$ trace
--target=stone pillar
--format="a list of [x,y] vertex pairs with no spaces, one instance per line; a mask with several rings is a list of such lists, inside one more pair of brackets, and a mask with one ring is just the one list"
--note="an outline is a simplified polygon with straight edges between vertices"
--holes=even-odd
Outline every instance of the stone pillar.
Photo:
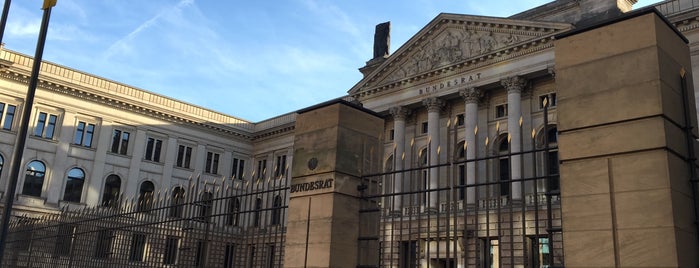
[[[428,113],[428,165],[436,165],[440,163],[440,121],[439,123],[441,109],[444,105],[444,101],[438,98],[429,98],[423,100],[423,104],[427,107]],[[435,167],[430,169],[428,173],[429,189],[437,189],[439,186],[439,168]],[[428,204],[430,209],[438,209],[438,191],[431,191],[428,196]]]
[[362,174],[375,174],[381,170],[381,136],[384,124],[383,119],[372,112],[339,100],[299,111],[296,119],[294,148],[287,231],[285,242],[284,267],[356,267],[366,263],[365,259],[378,260],[378,244],[361,252],[358,239],[361,225],[375,226],[378,220],[362,221],[368,214],[358,212],[363,201],[359,198],[362,191],[377,191],[379,179],[360,180]]
[[[404,107],[392,107],[390,112],[394,120],[394,141],[395,147],[393,159],[394,159],[394,171],[400,171],[404,170],[405,138],[406,117],[410,114],[410,110]],[[393,181],[393,193],[401,193],[404,184],[403,177],[403,173],[395,173]],[[402,207],[402,196],[399,195],[392,198],[393,201],[392,208],[394,210],[400,211]]]
[[[478,103],[483,94],[480,90],[474,88],[468,88],[460,91],[460,95],[465,99],[465,112],[464,116],[466,153],[466,160],[472,160],[476,158],[476,148],[477,143],[476,132],[475,133],[478,120]],[[474,185],[476,182],[476,161],[466,162],[466,185]],[[469,187],[466,192],[467,200],[467,204],[475,204],[476,200],[475,192],[475,187]]]
[[[566,267],[699,267],[695,210],[695,194],[692,190],[689,156],[691,148],[696,146],[696,116],[691,76],[686,74],[686,88],[682,84],[682,73],[691,74],[690,54],[685,39],[653,9],[628,14],[609,24],[593,28],[585,28],[557,37],[555,42],[556,86],[558,90],[558,118],[563,245]],[[685,132],[687,121],[694,128],[688,138]]]
[[[501,83],[507,91],[508,107],[508,122],[507,129],[510,140],[510,150],[513,154],[521,152],[522,148],[521,139],[521,128],[519,122],[522,117],[521,100],[521,93],[526,84],[526,80],[519,76],[514,76],[502,80]],[[510,192],[511,200],[521,200],[521,182],[516,181],[522,179],[522,159],[521,155],[512,155],[510,158],[510,170],[512,183]]]

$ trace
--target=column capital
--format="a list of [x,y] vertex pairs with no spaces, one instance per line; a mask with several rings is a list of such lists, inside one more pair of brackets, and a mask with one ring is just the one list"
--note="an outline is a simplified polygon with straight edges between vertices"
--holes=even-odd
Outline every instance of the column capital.
[[527,80],[520,76],[510,76],[512,77],[508,77],[501,80],[501,84],[508,92],[509,93],[513,92],[520,93],[524,90]]
[[433,98],[429,98],[423,99],[423,103],[427,108],[428,112],[440,112],[443,107],[444,107],[445,103],[443,100],[436,97],[431,97]]
[[411,110],[405,107],[401,106],[397,106],[395,107],[391,107],[389,110],[389,112],[395,120],[399,120],[400,119],[404,120],[411,114]]
[[459,91],[460,97],[461,95],[464,99],[466,103],[478,103],[481,98],[483,97],[483,92],[475,88],[471,87],[471,88],[462,89]]

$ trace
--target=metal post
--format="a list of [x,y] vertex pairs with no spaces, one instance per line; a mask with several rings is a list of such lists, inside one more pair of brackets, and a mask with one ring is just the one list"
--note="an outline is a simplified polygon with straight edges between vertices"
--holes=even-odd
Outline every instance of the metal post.
[[4,32],[6,25],[8,15],[10,6],[11,4],[11,0],[5,0],[2,14],[0,18],[0,44],[2,44],[2,41],[4,36]]
[[56,3],[49,0],[44,2],[44,9],[42,21],[37,44],[29,86],[22,115],[20,126],[17,136],[17,142],[14,151],[12,161],[12,166],[10,176],[10,181],[7,188],[6,203],[3,214],[2,221],[2,229],[0,232],[0,267],[2,267],[2,261],[4,254],[8,232],[9,222],[12,210],[22,159],[25,146],[31,112],[34,100],[43,53],[49,22],[51,9]]

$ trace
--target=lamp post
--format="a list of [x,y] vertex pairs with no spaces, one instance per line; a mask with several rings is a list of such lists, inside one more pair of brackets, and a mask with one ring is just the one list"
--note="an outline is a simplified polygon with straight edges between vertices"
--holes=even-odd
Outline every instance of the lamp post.
[[[10,176],[10,181],[7,188],[6,203],[3,214],[2,221],[2,228],[0,232],[0,267],[2,267],[2,262],[6,245],[10,218],[16,190],[20,168],[22,163],[22,159],[25,146],[31,112],[34,100],[43,53],[50,16],[51,8],[56,5],[57,0],[45,0],[42,7],[43,13],[41,26],[37,43],[31,76],[29,81],[29,85],[21,119],[20,127],[17,135],[17,142],[13,154],[11,171]],[[8,2],[6,0],[6,7]]]
[[5,0],[3,9],[2,14],[0,18],[0,44],[2,44],[2,41],[4,36],[4,32],[6,25],[8,15],[10,6],[11,4],[11,0]]

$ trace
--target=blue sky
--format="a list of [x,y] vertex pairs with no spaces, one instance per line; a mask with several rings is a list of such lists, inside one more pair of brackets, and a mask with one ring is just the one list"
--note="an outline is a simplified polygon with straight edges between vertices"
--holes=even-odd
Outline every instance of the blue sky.
[[[345,1],[311,0],[254,1],[174,0],[59,0],[53,11],[43,59],[69,67],[255,122],[345,95],[348,89],[362,78],[358,70],[372,57],[374,26],[380,22],[391,21],[391,52],[395,50],[441,12],[505,17],[548,2],[548,0],[487,1],[465,0],[417,0]],[[34,54],[41,17],[42,0],[16,0],[12,2],[4,39],[5,47],[29,55]],[[641,7],[659,1],[641,0],[635,7]]]

